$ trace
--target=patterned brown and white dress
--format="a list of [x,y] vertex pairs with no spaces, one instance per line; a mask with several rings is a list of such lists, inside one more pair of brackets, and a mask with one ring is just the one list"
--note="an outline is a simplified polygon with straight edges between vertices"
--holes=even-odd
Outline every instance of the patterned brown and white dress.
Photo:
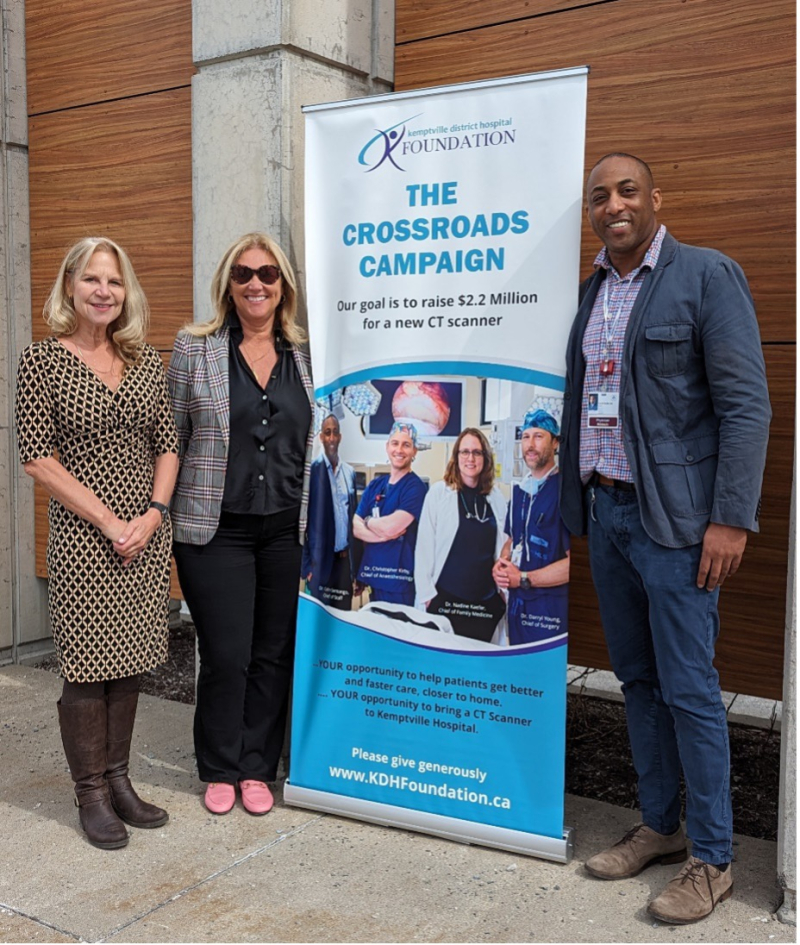
[[[52,336],[27,347],[20,358],[17,382],[16,419],[21,463],[56,455],[63,466],[125,522],[146,512],[152,493],[155,458],[162,454],[177,451],[177,436],[161,359],[154,349],[146,345],[136,365],[127,367],[117,390],[113,391],[78,358]],[[167,641],[171,528],[167,519],[128,568],[99,529],[51,497],[49,505],[49,538],[47,550],[50,617],[62,676],[72,682],[93,682],[125,677],[150,670],[167,659]]]

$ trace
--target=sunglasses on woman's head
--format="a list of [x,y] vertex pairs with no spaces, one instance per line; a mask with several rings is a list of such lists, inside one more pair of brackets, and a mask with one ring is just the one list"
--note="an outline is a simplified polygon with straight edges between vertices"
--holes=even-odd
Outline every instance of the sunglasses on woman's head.
[[258,278],[261,283],[267,285],[273,285],[282,275],[280,268],[275,265],[264,265],[256,269],[243,265],[232,265],[230,272],[230,277],[233,282],[241,285],[245,285],[251,281],[254,275]]

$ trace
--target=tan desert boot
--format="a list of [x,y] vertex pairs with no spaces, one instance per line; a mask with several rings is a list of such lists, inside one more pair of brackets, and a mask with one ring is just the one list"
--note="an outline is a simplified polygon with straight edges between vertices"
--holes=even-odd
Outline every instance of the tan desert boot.
[[732,893],[732,872],[730,866],[724,873],[718,868],[692,856],[679,873],[666,887],[663,892],[648,904],[648,913],[660,921],[671,924],[686,924],[695,922],[711,914],[717,904],[729,898]]
[[682,862],[687,856],[686,842],[682,826],[672,835],[662,835],[643,824],[639,824],[625,834],[623,838],[609,849],[593,856],[585,864],[587,871],[598,878],[611,880],[628,878],[635,876],[649,866],[656,863],[667,864]]

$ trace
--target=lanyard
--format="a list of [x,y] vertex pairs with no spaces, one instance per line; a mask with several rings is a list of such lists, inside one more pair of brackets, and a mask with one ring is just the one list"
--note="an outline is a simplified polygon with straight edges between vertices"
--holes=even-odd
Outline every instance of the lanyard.
[[630,275],[628,283],[622,296],[613,313],[609,311],[609,283],[612,277],[611,272],[608,273],[604,282],[603,307],[603,330],[600,341],[601,349],[601,355],[599,363],[599,372],[602,378],[602,389],[607,390],[608,379],[615,371],[615,361],[611,357],[613,341],[619,319],[635,280],[638,270]]
[[[530,551],[529,534],[529,529],[531,514],[535,502],[545,485],[551,474],[556,470],[557,466],[554,465],[542,479],[537,481],[540,482],[536,493],[528,496],[530,500],[525,521],[522,538],[519,544],[521,547],[523,540],[525,545],[526,559],[529,563],[531,559]],[[521,489],[519,490],[523,492],[523,497],[528,494]],[[513,524],[513,507],[511,517]],[[511,500],[513,506],[513,490]],[[524,506],[524,497],[523,499],[523,508]]]

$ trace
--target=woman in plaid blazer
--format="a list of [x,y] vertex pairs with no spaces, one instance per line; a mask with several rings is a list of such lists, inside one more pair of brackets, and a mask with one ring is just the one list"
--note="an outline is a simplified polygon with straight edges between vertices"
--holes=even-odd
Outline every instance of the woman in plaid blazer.
[[248,813],[265,814],[273,805],[267,782],[275,780],[285,725],[294,646],[295,623],[313,441],[313,388],[304,334],[296,321],[297,296],[295,275],[287,258],[275,241],[262,233],[250,233],[229,246],[216,269],[211,290],[215,316],[208,322],[188,326],[177,336],[167,376],[179,435],[181,467],[171,509],[175,554],[181,586],[196,627],[200,660],[194,732],[199,778],[208,783],[204,802],[212,813],[227,813],[235,804],[237,784]]

